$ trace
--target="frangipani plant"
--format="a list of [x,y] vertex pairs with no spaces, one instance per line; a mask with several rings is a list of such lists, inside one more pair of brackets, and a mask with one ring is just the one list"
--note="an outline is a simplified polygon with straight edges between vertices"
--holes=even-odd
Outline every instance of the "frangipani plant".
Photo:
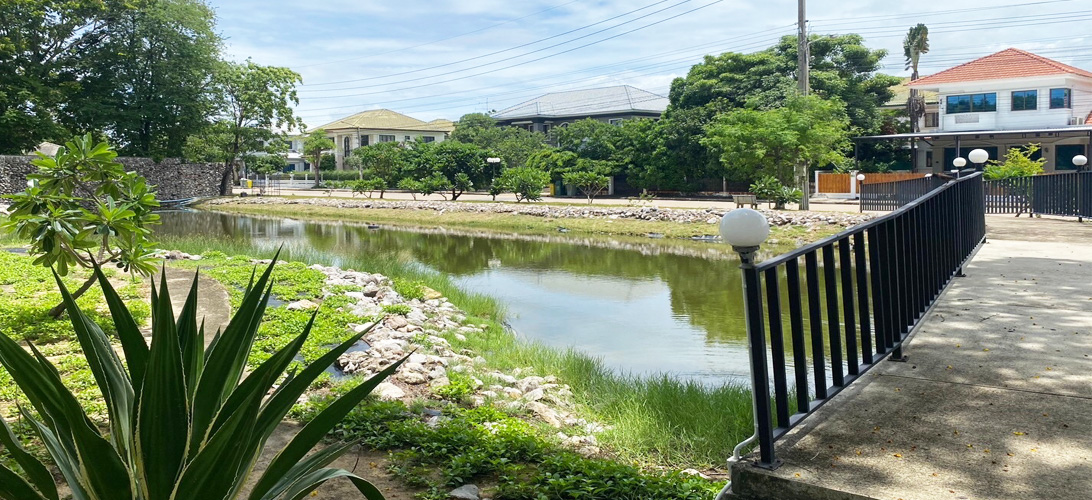
[[[344,476],[369,500],[383,499],[382,493],[365,480],[347,471],[326,467],[351,447],[351,443],[331,446],[308,456],[308,452],[382,381],[401,365],[401,360],[351,390],[306,424],[258,475],[254,470],[267,440],[306,388],[335,360],[368,332],[356,334],[298,372],[282,376],[308,337],[315,315],[297,337],[244,377],[246,362],[271,292],[272,262],[255,283],[253,274],[242,303],[224,330],[205,348],[203,323],[197,324],[197,276],[179,316],[175,318],[165,279],[152,288],[152,338],[147,344],[131,314],[98,266],[94,271],[114,320],[125,363],[101,328],[81,311],[58,276],[57,282],[72,323],[109,413],[108,429],[100,429],[84,412],[51,363],[28,341],[29,351],[5,335],[0,335],[0,362],[29,400],[31,408],[19,408],[54,461],[75,500],[119,500],[302,499],[327,480]],[[22,475],[0,464],[0,498],[8,500],[58,500],[58,491],[48,467],[26,452],[6,422],[0,419],[0,443],[22,470]],[[247,495],[241,494],[245,486],[253,486]]]

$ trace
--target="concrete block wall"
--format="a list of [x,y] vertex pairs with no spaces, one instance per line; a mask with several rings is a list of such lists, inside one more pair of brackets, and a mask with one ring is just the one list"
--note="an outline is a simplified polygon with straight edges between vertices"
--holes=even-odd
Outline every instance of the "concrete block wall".
[[[219,196],[221,175],[224,168],[222,165],[207,163],[184,163],[178,159],[165,159],[157,163],[148,158],[117,158],[125,167],[127,171],[135,171],[146,178],[149,183],[156,186],[158,200],[174,200],[195,197]],[[34,156],[0,156],[0,194],[10,194],[22,191],[26,188],[27,175],[38,170],[30,163]]]

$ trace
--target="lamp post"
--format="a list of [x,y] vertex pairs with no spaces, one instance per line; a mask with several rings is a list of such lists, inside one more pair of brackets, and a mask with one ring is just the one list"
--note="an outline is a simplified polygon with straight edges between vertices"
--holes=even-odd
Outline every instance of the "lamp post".
[[953,175],[957,178],[959,178],[959,172],[966,166],[967,162],[966,158],[960,157],[956,157],[953,161],[953,166],[956,168],[952,170]]
[[752,403],[756,434],[735,448],[733,457],[738,458],[739,449],[757,438],[760,444],[761,464],[775,464],[773,456],[773,438],[770,408],[765,402],[769,402],[768,370],[766,359],[766,343],[762,311],[762,303],[759,274],[754,265],[754,255],[769,236],[770,228],[767,219],[759,211],[743,208],[729,211],[721,219],[719,229],[722,239],[740,255],[745,301],[745,313],[747,329],[749,359],[752,378]]
[[861,184],[858,186],[859,212],[863,214],[863,182],[866,177],[864,173],[860,173],[856,175],[856,180]]
[[1077,168],[1078,171],[1083,171],[1085,166],[1088,161],[1087,157],[1083,155],[1075,155],[1072,160],[1073,165]]
[[988,153],[983,149],[979,148],[971,151],[968,155],[968,159],[975,164],[976,171],[982,171],[985,163],[989,158]]
[[[497,171],[496,173],[497,165],[501,162],[501,158],[497,157],[489,157],[485,160],[491,167],[492,173],[491,178],[490,187],[492,187],[496,181]],[[493,198],[495,201],[495,194]]]

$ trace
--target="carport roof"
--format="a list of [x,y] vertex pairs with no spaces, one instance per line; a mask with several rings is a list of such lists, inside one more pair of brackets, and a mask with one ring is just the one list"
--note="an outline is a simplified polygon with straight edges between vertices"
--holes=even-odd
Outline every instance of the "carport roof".
[[927,132],[895,134],[871,136],[861,136],[853,138],[853,140],[868,140],[873,141],[910,139],[951,138],[959,137],[996,138],[1024,136],[1031,134],[1041,134],[1073,136],[1092,134],[1092,126],[1073,126],[1060,128],[1005,130],[962,131],[956,132]]

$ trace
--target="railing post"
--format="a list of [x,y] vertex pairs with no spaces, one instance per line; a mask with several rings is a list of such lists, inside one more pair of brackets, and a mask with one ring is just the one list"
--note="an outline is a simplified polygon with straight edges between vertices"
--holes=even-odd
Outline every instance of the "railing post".
[[760,452],[760,458],[756,466],[772,470],[780,466],[780,461],[775,458],[773,428],[770,409],[769,376],[766,357],[766,342],[763,322],[761,288],[759,273],[754,266],[754,256],[759,247],[737,247],[740,256],[745,302],[746,320],[748,327],[748,345],[751,367],[753,409]]

